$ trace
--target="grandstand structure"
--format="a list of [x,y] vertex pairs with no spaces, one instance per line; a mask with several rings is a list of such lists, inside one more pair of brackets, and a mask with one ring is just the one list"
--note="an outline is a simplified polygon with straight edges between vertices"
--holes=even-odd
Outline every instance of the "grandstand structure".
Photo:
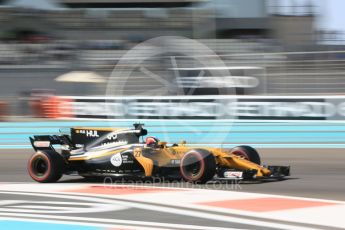
[[196,0],[79,0],[39,0],[35,1],[25,0],[4,0],[0,4],[0,33],[5,33],[23,30],[37,33],[46,34],[55,38],[70,40],[84,40],[145,39],[165,35],[183,36],[197,38],[246,36],[264,36],[269,30],[267,13],[265,9],[265,0],[258,0],[254,2],[249,0],[214,1]]
[[[0,69],[12,70],[29,69],[25,74],[34,76],[43,69],[61,72],[77,69],[100,71],[107,77],[116,63],[126,52],[137,44],[149,38],[166,35],[183,36],[195,39],[215,51],[229,67],[253,66],[263,70],[255,76],[265,76],[265,91],[251,91],[251,94],[284,95],[297,95],[342,94],[345,82],[344,57],[343,46],[318,45],[315,38],[314,25],[315,14],[307,7],[308,13],[288,14],[281,14],[267,10],[267,1],[235,0],[212,1],[194,0],[57,0],[53,1],[3,0],[0,4]],[[48,80],[32,82],[39,88],[44,86],[40,82],[56,87],[57,92],[64,94],[66,87],[55,85],[53,79],[54,72],[49,72],[50,85]],[[18,88],[11,91],[17,92],[33,86],[27,82],[26,86],[20,86],[20,83],[11,85]],[[0,73],[0,78],[13,81],[7,73]],[[74,92],[80,95],[89,93],[78,90]],[[19,78],[24,71],[17,71]],[[147,78],[147,84],[155,85]],[[2,96],[9,91],[1,90]]]

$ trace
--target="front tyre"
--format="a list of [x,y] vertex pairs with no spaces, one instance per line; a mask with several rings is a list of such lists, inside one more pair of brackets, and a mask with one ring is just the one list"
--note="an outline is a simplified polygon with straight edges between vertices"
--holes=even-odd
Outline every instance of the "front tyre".
[[33,154],[30,158],[28,162],[28,172],[31,178],[36,181],[42,183],[49,183],[58,181],[62,176],[63,175],[64,161],[62,157],[57,153],[52,151],[48,153],[47,152],[37,151],[37,152]]
[[196,183],[205,183],[213,178],[215,174],[216,170],[216,162],[213,154],[206,150],[202,149],[193,149],[188,152],[182,157],[180,165],[180,172],[183,179],[189,182]]
[[230,153],[235,155],[240,156],[240,157],[250,161],[259,165],[261,164],[261,160],[259,155],[257,151],[252,147],[244,145],[242,146],[238,146],[231,149]]

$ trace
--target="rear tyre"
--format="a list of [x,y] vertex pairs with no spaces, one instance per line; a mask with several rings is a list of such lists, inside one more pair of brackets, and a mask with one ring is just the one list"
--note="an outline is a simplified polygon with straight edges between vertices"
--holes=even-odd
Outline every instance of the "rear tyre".
[[230,153],[234,154],[235,155],[239,156],[243,158],[259,165],[261,164],[261,160],[259,155],[257,151],[253,148],[249,146],[238,146],[231,149]]
[[42,183],[49,183],[58,181],[62,176],[64,167],[65,166],[63,158],[57,153],[52,151],[48,153],[46,152],[38,151],[32,155],[28,162],[28,172],[31,178],[36,181]]
[[181,160],[180,167],[180,172],[183,179],[189,182],[196,183],[205,183],[213,178],[216,172],[216,162],[213,154],[206,150],[202,149],[193,149],[186,153]]

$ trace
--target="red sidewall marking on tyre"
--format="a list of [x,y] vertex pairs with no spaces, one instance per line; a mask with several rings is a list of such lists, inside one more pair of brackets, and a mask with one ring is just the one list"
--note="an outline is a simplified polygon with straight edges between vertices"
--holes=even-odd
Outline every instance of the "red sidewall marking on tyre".
[[185,158],[182,158],[181,164],[180,167],[180,172],[185,179],[193,181],[193,180],[196,181],[200,179],[204,173],[205,168],[205,164],[203,160],[203,158],[200,154],[200,153],[193,151],[188,153],[191,154],[193,153],[194,156],[199,159],[200,165],[200,170],[198,174],[198,177],[194,178],[185,174],[184,169],[183,170],[184,165],[183,163]]
[[[44,154],[40,152],[38,152],[32,156],[29,161],[28,166],[29,175],[35,180],[38,181],[44,181],[50,175],[51,171],[51,166],[50,159]],[[47,164],[48,167],[46,172],[44,173],[42,177],[40,177],[36,176],[32,167],[32,163],[35,158],[37,157],[40,156],[46,160]]]
[[233,154],[237,156],[240,156],[247,160],[250,160],[248,154],[244,151],[241,149],[237,149],[233,151],[230,152]]

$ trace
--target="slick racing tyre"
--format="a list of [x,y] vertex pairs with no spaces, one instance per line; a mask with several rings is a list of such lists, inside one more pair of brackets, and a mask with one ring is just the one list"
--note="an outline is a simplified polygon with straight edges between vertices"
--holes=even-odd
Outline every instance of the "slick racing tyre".
[[193,149],[186,153],[181,160],[180,167],[180,172],[183,179],[189,182],[196,183],[205,183],[213,178],[215,174],[216,170],[216,162],[213,154],[206,150],[202,149]]
[[34,180],[41,183],[49,183],[58,181],[62,176],[63,172],[64,165],[64,161],[62,157],[57,153],[52,151],[46,152],[38,151],[32,155],[28,162],[28,170],[29,174],[33,180]]
[[243,158],[259,165],[261,164],[261,160],[259,155],[257,151],[253,148],[249,146],[238,146],[231,149],[230,153],[234,154],[235,155],[239,156]]

